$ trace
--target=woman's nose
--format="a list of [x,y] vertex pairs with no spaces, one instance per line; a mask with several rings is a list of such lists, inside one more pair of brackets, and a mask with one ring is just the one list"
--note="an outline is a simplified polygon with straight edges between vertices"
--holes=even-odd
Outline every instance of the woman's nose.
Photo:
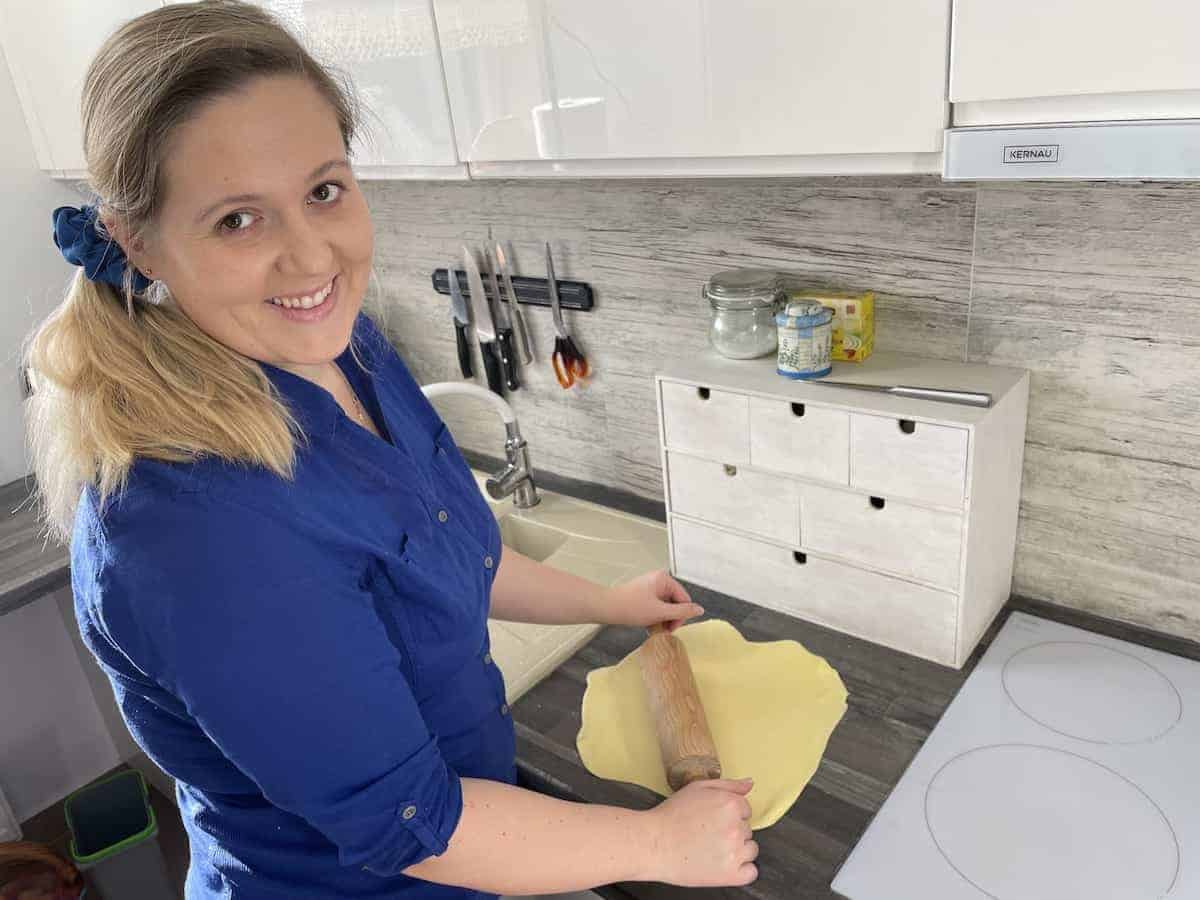
[[306,275],[325,275],[332,273],[334,256],[332,243],[317,225],[305,215],[301,214],[284,221],[279,252],[278,266],[285,274]]

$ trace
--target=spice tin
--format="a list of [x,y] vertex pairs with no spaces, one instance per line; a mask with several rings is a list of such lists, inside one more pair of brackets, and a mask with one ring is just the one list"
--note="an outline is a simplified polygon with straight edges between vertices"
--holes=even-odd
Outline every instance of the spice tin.
[[819,303],[807,301],[789,302],[785,312],[777,314],[776,319],[778,333],[777,374],[794,379],[809,379],[823,377],[831,372],[831,352],[833,311]]

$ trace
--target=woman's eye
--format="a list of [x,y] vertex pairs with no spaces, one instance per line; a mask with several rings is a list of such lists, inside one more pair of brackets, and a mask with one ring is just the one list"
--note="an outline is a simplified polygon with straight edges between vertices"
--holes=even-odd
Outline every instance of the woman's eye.
[[237,212],[224,216],[219,223],[219,230],[229,233],[247,230],[253,223],[253,215],[248,212]]
[[310,194],[311,198],[320,204],[329,204],[335,202],[338,198],[343,190],[343,186],[335,182],[328,182],[318,185]]

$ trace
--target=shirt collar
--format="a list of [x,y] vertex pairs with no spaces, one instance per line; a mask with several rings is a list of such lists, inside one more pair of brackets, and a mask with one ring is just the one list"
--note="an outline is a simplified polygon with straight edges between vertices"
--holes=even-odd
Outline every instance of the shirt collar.
[[[340,411],[338,403],[329,391],[303,377],[268,363],[259,361],[259,365],[284,399],[294,417],[308,436],[319,435],[332,436],[336,428]],[[358,367],[349,344],[335,361],[343,373],[347,373],[349,367]],[[355,341],[359,328],[357,320],[351,342]],[[363,349],[360,342],[357,346],[361,355]]]

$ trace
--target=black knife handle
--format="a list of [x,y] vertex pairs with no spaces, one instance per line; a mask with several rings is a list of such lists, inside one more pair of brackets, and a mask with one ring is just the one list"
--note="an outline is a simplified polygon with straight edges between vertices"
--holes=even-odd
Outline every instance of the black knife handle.
[[486,342],[481,340],[480,347],[489,389],[500,396],[504,396],[504,380],[500,360],[496,351],[495,342],[491,341]]
[[505,329],[498,329],[496,347],[505,374],[506,384],[510,392],[519,389],[520,385],[517,375],[515,359],[513,349],[513,332],[510,327]]
[[464,378],[473,378],[473,368],[470,343],[468,335],[468,326],[454,320],[458,357],[461,373]]

